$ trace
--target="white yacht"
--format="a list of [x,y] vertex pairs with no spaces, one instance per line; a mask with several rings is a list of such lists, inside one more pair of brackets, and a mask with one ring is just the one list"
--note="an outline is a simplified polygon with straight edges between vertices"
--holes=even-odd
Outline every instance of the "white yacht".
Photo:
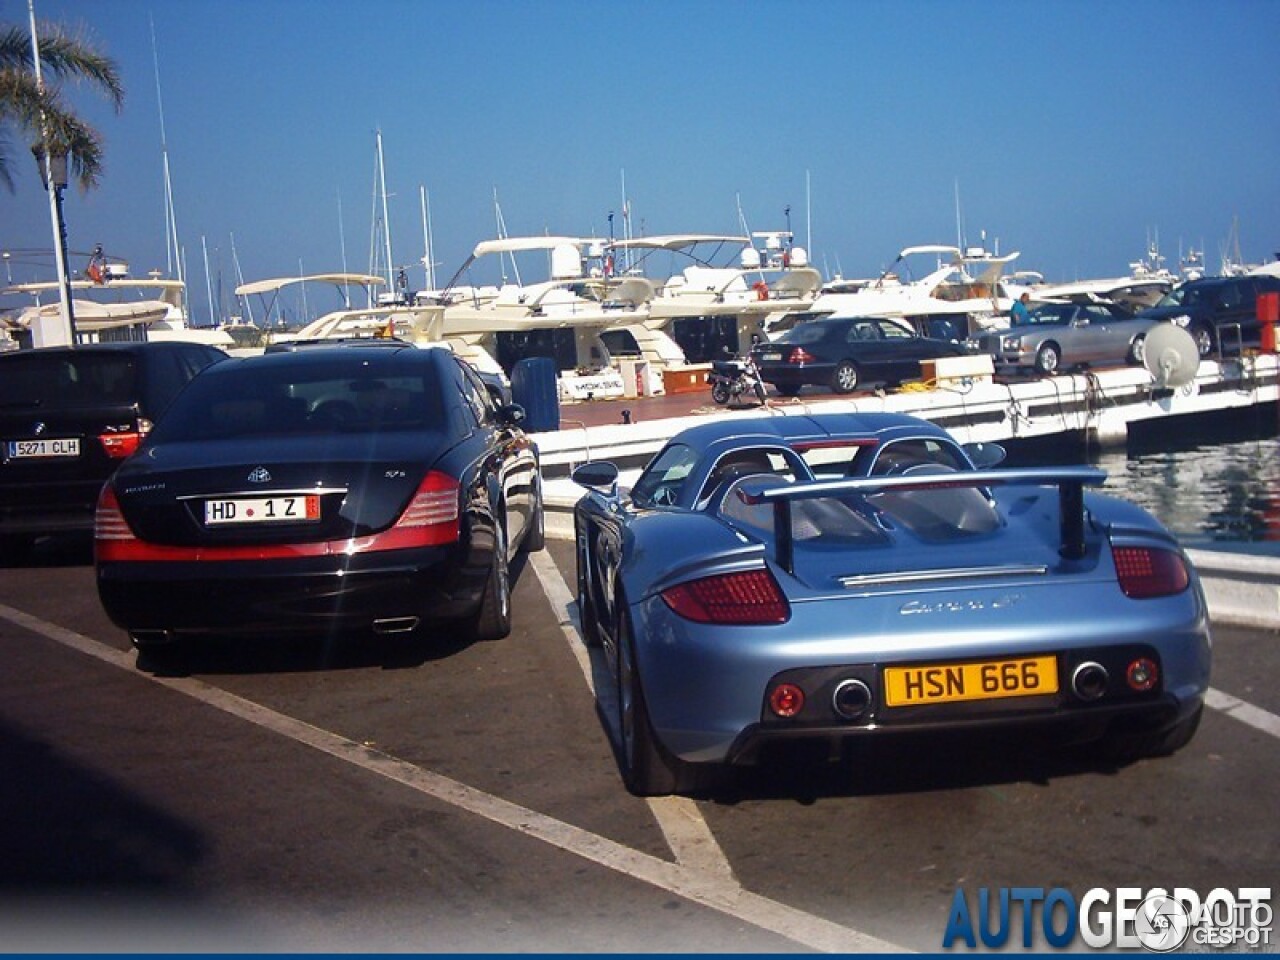
[[[890,267],[874,280],[844,283],[818,296],[810,308],[813,313],[843,316],[895,317],[909,321],[919,333],[937,338],[962,341],[975,332],[1004,324],[1013,300],[1001,277],[1006,266],[1020,255],[1016,252],[999,257],[980,247],[961,248],[949,245],[923,245],[904,248]],[[923,260],[932,264],[920,279],[912,279],[916,265]]]
[[[193,327],[189,324],[186,306],[186,285],[183,281],[151,277],[143,279],[129,277],[127,263],[109,262],[96,274],[98,279],[74,279],[69,282],[72,308],[77,336],[81,341],[130,340],[186,340],[225,348],[233,343],[230,336],[219,330]],[[34,303],[8,313],[5,324],[12,338],[37,347],[65,343],[61,303],[61,286],[56,280],[13,284],[0,290],[0,296],[25,295],[34,298]]]
[[[809,264],[806,249],[794,245],[789,230],[741,235],[683,234],[627,239],[614,244],[618,256],[625,256],[632,261],[631,271],[646,269],[664,251],[684,265],[670,273],[650,302],[644,330],[669,334],[689,362],[703,362],[720,357],[725,351],[745,355],[774,318],[808,310],[822,285],[821,274]],[[728,252],[728,262],[717,264]]]

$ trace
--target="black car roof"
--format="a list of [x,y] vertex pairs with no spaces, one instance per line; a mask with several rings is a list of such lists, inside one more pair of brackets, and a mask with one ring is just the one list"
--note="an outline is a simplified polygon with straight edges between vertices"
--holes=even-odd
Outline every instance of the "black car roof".
[[235,357],[228,363],[219,364],[219,367],[241,369],[247,364],[255,367],[278,366],[306,366],[325,367],[344,360],[354,365],[365,364],[382,364],[395,361],[400,358],[422,355],[427,358],[424,362],[431,362],[430,354],[448,354],[447,349],[422,349],[408,343],[389,343],[382,348],[375,350],[355,349],[339,344],[330,349],[315,348],[299,350],[280,350],[253,356]]
[[180,341],[169,340],[165,341],[110,341],[70,346],[65,345],[40,347],[0,353],[0,358],[30,356],[48,356],[72,353],[81,354],[100,352],[119,352],[138,353],[190,348],[219,349],[199,344]]

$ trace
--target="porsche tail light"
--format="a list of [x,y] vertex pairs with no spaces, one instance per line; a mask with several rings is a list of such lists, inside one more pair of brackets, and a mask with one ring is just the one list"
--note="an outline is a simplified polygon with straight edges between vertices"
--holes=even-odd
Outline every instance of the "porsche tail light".
[[112,459],[124,459],[136,452],[143,439],[152,428],[152,422],[144,418],[138,421],[137,429],[132,431],[116,432],[105,432],[99,435],[98,440],[106,455]]
[[1120,587],[1127,597],[1137,599],[1154,598],[1180,593],[1190,585],[1190,575],[1185,562],[1179,554],[1167,549],[1146,547],[1116,547],[1112,551]]
[[817,358],[802,348],[797,347],[793,349],[787,361],[793,364],[802,364],[814,362]]
[[674,612],[687,619],[701,623],[724,624],[771,624],[782,623],[789,619],[789,606],[776,581],[767,569],[762,569],[717,575],[683,583],[662,592],[663,599]]

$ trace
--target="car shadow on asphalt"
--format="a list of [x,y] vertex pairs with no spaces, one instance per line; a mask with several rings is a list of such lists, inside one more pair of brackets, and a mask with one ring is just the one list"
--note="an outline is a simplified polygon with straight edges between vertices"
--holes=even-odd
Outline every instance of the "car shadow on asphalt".
[[0,569],[79,567],[92,567],[94,562],[92,535],[88,532],[51,535],[42,537],[20,550],[10,545],[0,556]]
[[[386,670],[412,669],[456,655],[479,642],[469,636],[465,624],[427,622],[412,632],[385,634],[358,632],[338,633],[322,636],[211,636],[138,650],[137,669],[157,676],[174,677],[193,675],[262,674],[352,670],[379,667]],[[523,575],[527,561],[523,550],[509,564],[513,589]]]
[[1055,780],[1087,774],[1115,774],[1123,765],[1105,757],[1087,743],[1069,745],[1036,736],[1011,734],[999,735],[916,734],[875,742],[866,741],[846,745],[834,759],[824,747],[801,748],[762,757],[756,765],[723,770],[710,787],[694,796],[729,806],[745,801],[786,799],[807,805],[824,798],[872,796],[930,792],[1019,783],[1048,786]]

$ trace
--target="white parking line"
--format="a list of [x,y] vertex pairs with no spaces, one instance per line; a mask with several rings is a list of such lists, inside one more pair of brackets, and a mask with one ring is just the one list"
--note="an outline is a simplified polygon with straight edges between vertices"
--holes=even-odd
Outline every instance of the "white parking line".
[[1211,687],[1205,694],[1205,704],[1211,708],[1218,710],[1280,740],[1280,716],[1269,712]]
[[[692,801],[682,797],[648,798],[649,806],[667,843],[678,863],[712,876],[733,880],[732,868],[697,807]],[[607,717],[616,717],[616,698],[611,691],[597,691],[589,652],[581,640],[581,624],[576,598],[546,550],[528,555],[528,560],[557,619],[582,672],[589,691],[601,704]]]
[[749,892],[715,869],[704,869],[705,850],[698,850],[686,835],[677,840],[692,863],[664,861],[578,827],[515,804],[309,724],[191,677],[159,677],[135,671],[133,653],[119,650],[0,603],[0,618],[113,666],[126,670],[140,679],[158,683],[212,707],[426,795],[600,865],[814,950],[839,953],[868,952],[905,952],[902,947]]

